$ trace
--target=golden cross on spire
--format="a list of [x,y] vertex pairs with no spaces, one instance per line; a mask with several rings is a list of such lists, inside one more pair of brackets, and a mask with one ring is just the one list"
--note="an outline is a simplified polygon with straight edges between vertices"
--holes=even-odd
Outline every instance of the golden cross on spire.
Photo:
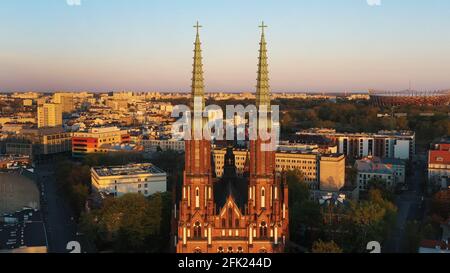
[[261,22],[263,23],[259,26],[262,30],[262,33],[264,33],[264,29],[268,27],[268,26],[264,24],[264,21]]
[[195,29],[196,27],[197,33],[199,33],[199,29],[203,27],[199,24],[198,20],[196,24],[194,27]]

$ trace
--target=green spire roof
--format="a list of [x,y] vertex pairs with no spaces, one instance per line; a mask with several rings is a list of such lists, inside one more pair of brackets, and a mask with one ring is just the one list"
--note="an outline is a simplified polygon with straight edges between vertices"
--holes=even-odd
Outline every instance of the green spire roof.
[[262,30],[261,37],[259,55],[259,59],[257,76],[256,97],[256,102],[257,108],[265,104],[269,109],[270,105],[270,93],[269,76],[268,65],[267,48],[267,44],[265,38],[265,34],[264,29],[268,26],[266,26],[263,21],[261,26],[259,26]]
[[204,97],[204,82],[203,69],[202,56],[201,43],[200,39],[199,30],[202,26],[200,26],[198,22],[197,23],[194,27],[196,28],[196,36],[194,54],[193,73],[191,90],[192,96],[192,98],[197,97]]

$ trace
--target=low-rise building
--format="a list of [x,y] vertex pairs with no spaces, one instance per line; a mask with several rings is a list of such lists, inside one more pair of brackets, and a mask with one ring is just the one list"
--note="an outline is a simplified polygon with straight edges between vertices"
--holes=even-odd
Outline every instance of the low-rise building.
[[158,192],[165,192],[167,189],[167,173],[150,163],[143,163],[141,164],[131,164],[119,166],[95,167],[91,168],[91,173],[92,185],[97,191],[119,197],[128,193],[138,193],[145,196],[149,196]]
[[19,155],[36,156],[51,155],[61,153],[70,152],[71,149],[72,133],[64,131],[62,127],[50,127],[44,128],[23,129],[17,134],[10,135],[3,140],[5,147],[5,153],[11,155]]
[[432,147],[429,151],[428,160],[428,180],[431,186],[436,186],[442,188],[446,188],[450,187],[449,180],[450,182],[450,139],[444,139],[432,145]]
[[369,182],[373,179],[380,179],[385,181],[387,188],[394,189],[397,184],[397,181],[401,179],[399,177],[397,180],[396,173],[399,173],[403,178],[404,171],[398,171],[402,168],[400,166],[396,167],[392,167],[394,165],[385,163],[378,158],[369,157],[356,161],[355,166],[357,170],[357,174],[356,181],[360,191],[365,191],[369,189]]
[[405,184],[406,182],[406,163],[404,160],[392,158],[381,158],[383,159],[378,159],[379,161],[380,162],[386,165],[394,170],[394,175],[396,180],[396,184]]
[[166,140],[146,139],[142,139],[140,144],[144,147],[143,148],[146,153],[150,153],[158,151],[160,149],[163,151],[171,151],[184,152],[185,150],[185,143],[184,141],[172,140]]
[[101,153],[106,150],[101,148],[104,144],[108,146],[108,147],[112,144],[125,144],[130,142],[130,137],[127,131],[121,129],[117,127],[106,127],[102,128],[92,128],[85,132],[77,132],[73,133],[72,142],[72,155],[75,157],[81,157],[87,154],[94,153]]

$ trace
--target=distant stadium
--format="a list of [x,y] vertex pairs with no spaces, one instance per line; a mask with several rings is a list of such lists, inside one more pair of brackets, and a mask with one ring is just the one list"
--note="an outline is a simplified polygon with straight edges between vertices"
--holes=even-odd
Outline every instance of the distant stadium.
[[438,91],[415,91],[411,90],[399,91],[388,91],[370,90],[369,93],[371,102],[378,106],[397,106],[406,105],[435,106],[450,105],[450,90]]

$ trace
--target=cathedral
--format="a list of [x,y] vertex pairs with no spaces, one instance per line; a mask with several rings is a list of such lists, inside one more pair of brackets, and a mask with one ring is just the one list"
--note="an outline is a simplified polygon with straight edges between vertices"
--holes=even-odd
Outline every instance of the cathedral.
[[[182,187],[180,191],[180,202],[174,207],[174,234],[176,253],[284,253],[289,234],[288,188],[284,176],[275,172],[275,152],[263,150],[262,145],[268,143],[259,137],[254,140],[250,140],[248,145],[249,150],[246,169],[247,174],[243,177],[236,176],[235,158],[233,152],[233,143],[229,143],[225,159],[224,173],[221,179],[215,179],[211,149],[211,141],[204,139],[185,140],[185,167]],[[256,93],[256,108],[261,109],[270,109],[270,93],[267,52],[264,29],[264,22],[261,27],[262,31],[260,43]],[[201,46],[198,22],[196,26],[197,31],[195,43],[192,85],[192,107],[194,99],[200,100],[205,108],[205,97]],[[191,131],[195,131],[201,125],[193,123]]]

